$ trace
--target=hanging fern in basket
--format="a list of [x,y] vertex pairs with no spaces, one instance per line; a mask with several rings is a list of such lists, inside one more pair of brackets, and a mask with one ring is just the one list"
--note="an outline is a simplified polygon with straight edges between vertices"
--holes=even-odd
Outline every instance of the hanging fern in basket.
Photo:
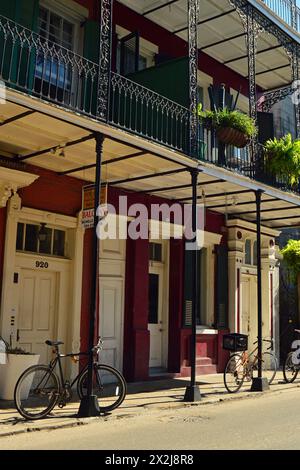
[[266,166],[268,171],[275,176],[281,178],[284,182],[292,187],[299,183],[300,175],[300,140],[293,140],[290,133],[280,139],[271,139],[266,142],[264,147]]
[[283,256],[284,262],[289,272],[292,281],[296,283],[298,275],[300,272],[300,240],[296,240],[290,239],[287,244],[280,252]]

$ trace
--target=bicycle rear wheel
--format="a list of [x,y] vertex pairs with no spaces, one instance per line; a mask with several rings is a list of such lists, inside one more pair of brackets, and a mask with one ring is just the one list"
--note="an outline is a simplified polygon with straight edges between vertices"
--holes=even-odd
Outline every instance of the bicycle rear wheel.
[[226,388],[229,393],[236,393],[242,386],[245,378],[246,372],[242,356],[241,354],[233,354],[229,359],[225,368],[223,378],[224,376],[224,383]]
[[42,418],[49,414],[54,407],[59,397],[59,380],[55,373],[47,366],[37,365],[29,368],[21,375],[17,382],[14,392],[14,397],[15,405],[19,413],[25,418],[29,420]]
[[298,374],[299,370],[299,366],[295,366],[293,363],[292,359],[293,351],[289,352],[284,362],[283,367],[283,374],[285,382],[290,383],[294,382]]
[[270,352],[264,352],[262,355],[262,368],[263,374],[268,380],[269,386],[272,383],[275,377],[277,370],[277,362],[276,358],[274,354]]
[[[125,380],[121,373],[112,367],[104,364],[94,364],[94,375],[93,394],[97,396],[99,405],[100,412],[105,413],[111,411],[121,405],[126,395],[127,388]],[[88,371],[86,371],[80,378],[77,385],[77,391],[80,399],[87,395],[87,379]]]

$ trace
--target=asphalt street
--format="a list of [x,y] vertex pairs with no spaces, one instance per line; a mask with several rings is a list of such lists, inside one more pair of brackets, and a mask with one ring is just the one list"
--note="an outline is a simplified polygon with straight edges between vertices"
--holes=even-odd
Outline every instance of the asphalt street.
[[62,429],[17,435],[0,439],[0,449],[5,450],[117,450],[198,450],[227,449],[296,450],[300,449],[300,392],[297,388],[278,394],[268,392],[264,395],[259,394],[245,400],[235,400],[218,404],[198,406],[191,406],[187,408],[166,410],[149,410],[143,414],[114,420],[107,417],[94,420],[83,426],[67,429]]

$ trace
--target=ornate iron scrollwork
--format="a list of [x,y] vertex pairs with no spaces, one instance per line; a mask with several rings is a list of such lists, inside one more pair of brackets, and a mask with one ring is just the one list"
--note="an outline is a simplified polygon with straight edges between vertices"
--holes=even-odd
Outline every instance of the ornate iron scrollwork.
[[196,156],[198,152],[198,124],[197,109],[198,105],[197,86],[198,62],[197,28],[199,13],[199,0],[188,0],[188,24],[189,46],[189,79],[190,101],[190,149],[191,155]]
[[99,73],[98,82],[97,105],[97,116],[104,120],[108,120],[108,106],[110,90],[110,81],[111,59],[112,26],[112,10],[113,0],[100,0],[100,32],[99,45],[100,49],[99,54]]

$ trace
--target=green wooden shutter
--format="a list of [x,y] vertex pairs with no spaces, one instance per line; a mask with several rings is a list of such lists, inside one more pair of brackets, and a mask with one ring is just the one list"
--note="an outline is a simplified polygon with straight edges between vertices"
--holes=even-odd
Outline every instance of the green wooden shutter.
[[218,329],[224,329],[228,327],[228,251],[227,247],[221,246],[217,246],[216,251],[217,255],[216,278],[216,321]]
[[[192,326],[192,311],[193,289],[193,251],[186,250],[185,253],[184,278],[184,291],[183,322],[183,326],[189,328]],[[197,253],[198,257],[198,293],[198,303],[197,322],[199,325],[201,316],[200,311],[201,281],[201,258],[202,252],[200,249]]]
[[[18,39],[15,42],[12,40],[17,38],[15,33],[9,34],[5,39],[1,31],[0,40],[0,61],[4,64],[1,71],[3,79],[8,81],[10,87],[14,87],[23,91],[32,89],[35,64],[35,53],[29,49],[27,41],[25,41],[22,48]],[[1,2],[0,10],[0,14],[9,17],[10,19],[32,31],[37,31],[38,15],[38,0],[20,0],[9,2]]]
[[[99,63],[99,38],[100,34],[99,23],[91,20],[86,20],[84,27],[84,48],[83,53],[85,58],[97,64]],[[94,115],[96,115],[97,107],[97,78],[93,81],[90,76],[84,80],[83,88],[82,105],[86,112],[90,112]]]
[[12,0],[8,1],[1,1],[0,4],[0,15],[4,16],[10,19],[15,20],[17,0]]

